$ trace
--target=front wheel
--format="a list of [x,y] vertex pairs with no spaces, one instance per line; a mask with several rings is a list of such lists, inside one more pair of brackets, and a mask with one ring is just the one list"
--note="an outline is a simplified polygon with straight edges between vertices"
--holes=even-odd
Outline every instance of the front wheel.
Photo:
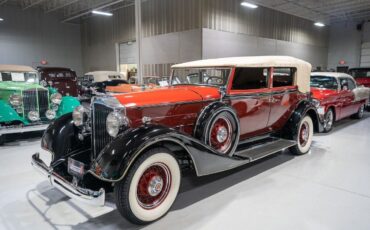
[[116,184],[114,190],[115,197],[117,208],[121,215],[134,224],[147,224],[156,220],[162,217],[168,212],[176,198],[179,190],[181,179],[181,175],[180,168],[176,159],[168,149],[164,148],[155,148],[148,151],[138,158],[138,159],[132,166],[125,178]]
[[297,145],[294,146],[290,148],[290,150],[293,154],[300,155],[306,154],[309,150],[310,150],[313,138],[314,129],[313,122],[310,116],[307,115],[299,122],[296,137]]

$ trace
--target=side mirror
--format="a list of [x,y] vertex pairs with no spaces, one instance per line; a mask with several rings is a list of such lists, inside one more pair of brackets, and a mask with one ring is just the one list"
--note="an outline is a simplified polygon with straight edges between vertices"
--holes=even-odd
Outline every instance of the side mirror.
[[221,86],[219,87],[219,91],[221,98],[220,96],[220,101],[222,101],[226,94],[226,86]]

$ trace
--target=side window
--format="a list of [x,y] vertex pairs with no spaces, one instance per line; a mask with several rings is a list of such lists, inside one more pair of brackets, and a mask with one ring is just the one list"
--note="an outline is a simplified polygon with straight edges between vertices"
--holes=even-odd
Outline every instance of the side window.
[[267,88],[268,86],[269,71],[268,68],[236,68],[234,78],[232,84],[232,90],[239,90],[258,89]]
[[349,90],[349,84],[348,79],[344,78],[340,78],[340,82],[341,90]]
[[12,81],[11,74],[9,73],[1,73],[2,81]]
[[356,88],[356,84],[354,83],[352,79],[347,79],[348,83],[348,86],[349,90],[352,90]]
[[294,78],[296,70],[295,68],[284,68],[276,67],[278,68],[274,68],[273,77],[273,87],[294,86]]

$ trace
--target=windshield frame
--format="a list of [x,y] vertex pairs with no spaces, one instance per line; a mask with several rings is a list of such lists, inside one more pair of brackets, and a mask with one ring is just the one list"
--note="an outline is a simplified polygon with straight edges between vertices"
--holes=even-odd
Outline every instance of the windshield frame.
[[[172,71],[171,75],[169,79],[169,86],[205,86],[218,88],[223,87],[227,87],[229,84],[230,79],[233,72],[233,67],[229,66],[212,66],[208,67],[189,67],[173,68]],[[173,84],[173,79],[175,70],[179,70],[182,69],[200,69],[198,70],[207,69],[216,69],[229,70],[229,74],[225,77],[227,78],[224,84],[220,85],[203,84],[187,83]]]

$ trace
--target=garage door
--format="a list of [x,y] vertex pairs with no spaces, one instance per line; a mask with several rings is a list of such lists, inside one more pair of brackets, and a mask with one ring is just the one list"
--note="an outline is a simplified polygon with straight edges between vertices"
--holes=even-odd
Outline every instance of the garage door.
[[360,66],[363,67],[369,67],[370,65],[370,42],[366,42],[362,44],[361,53],[361,62]]
[[131,42],[129,43],[123,43],[119,44],[119,63],[122,64],[136,64],[136,48],[137,50],[136,42]]

